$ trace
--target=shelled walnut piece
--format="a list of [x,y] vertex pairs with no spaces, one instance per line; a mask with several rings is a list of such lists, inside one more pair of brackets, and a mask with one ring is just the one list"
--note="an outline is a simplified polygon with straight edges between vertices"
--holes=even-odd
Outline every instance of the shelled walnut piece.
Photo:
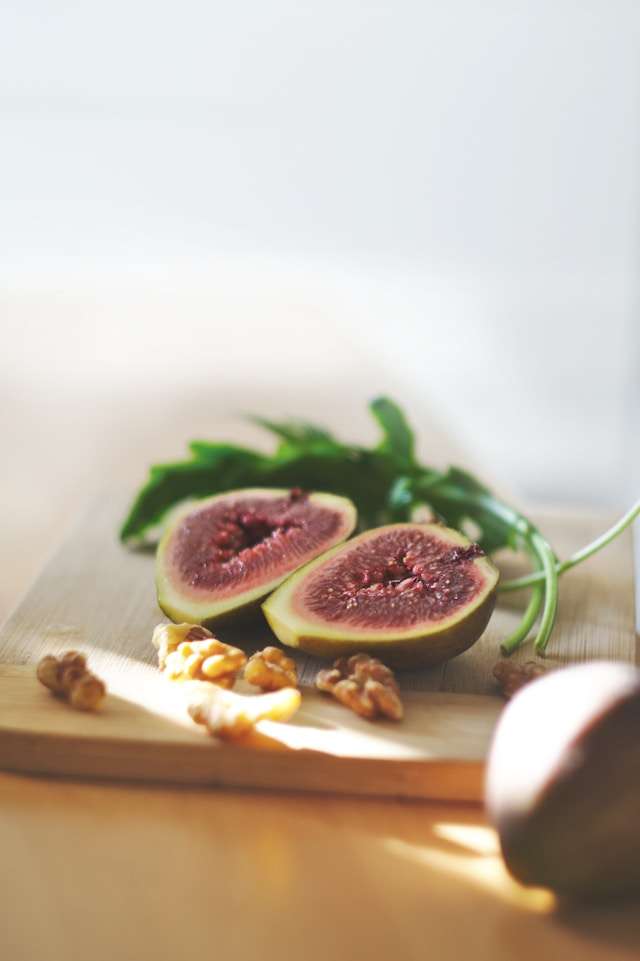
[[316,687],[321,691],[332,694],[336,699],[362,717],[369,719],[382,716],[395,720],[401,720],[404,712],[397,682],[392,671],[377,659],[365,654],[357,654],[347,658],[340,658],[335,661],[333,667],[319,672],[316,679]]
[[496,663],[493,669],[493,674],[499,685],[502,695],[509,700],[520,688],[546,673],[546,669],[535,661],[528,661],[524,663],[518,663],[503,659]]
[[77,651],[68,651],[59,658],[53,655],[46,655],[39,661],[36,671],[38,680],[57,696],[67,701],[75,710],[94,711],[98,709],[106,696],[106,687],[103,681],[88,671],[86,657]]
[[194,680],[209,681],[221,687],[231,688],[247,659],[243,651],[219,640],[209,631],[201,625],[183,624],[161,624],[155,628],[152,639],[154,645],[158,651],[158,660],[160,668],[170,680]]
[[296,689],[288,687],[268,693],[256,695],[244,695],[220,688],[212,688],[209,694],[188,706],[189,712],[194,721],[205,726],[210,734],[226,740],[234,740],[242,737],[252,730],[259,721],[267,719],[281,721],[288,721],[298,709],[301,702],[300,692]]
[[264,691],[273,691],[288,687],[297,687],[298,683],[296,665],[293,659],[287,657],[281,649],[273,646],[269,646],[252,655],[247,662],[244,672],[244,679],[254,685],[259,687]]

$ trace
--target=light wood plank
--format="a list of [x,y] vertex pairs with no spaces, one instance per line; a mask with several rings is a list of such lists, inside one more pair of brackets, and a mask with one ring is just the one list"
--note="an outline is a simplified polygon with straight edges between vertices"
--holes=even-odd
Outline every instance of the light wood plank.
[[[312,791],[383,796],[481,800],[484,759],[501,704],[496,698],[471,695],[407,694],[405,718],[401,726],[386,721],[373,724],[356,717],[332,700],[312,690],[303,690],[303,707],[291,723],[260,722],[254,735],[234,745],[213,740],[188,719],[185,685],[169,685],[148,668],[148,676],[138,669],[135,682],[128,687],[128,698],[109,695],[100,714],[81,714],[53,697],[36,681],[32,667],[0,665],[0,767],[10,770],[50,774]],[[97,657],[97,668],[110,685],[118,685],[118,672],[110,674],[107,660]],[[139,693],[150,703],[150,709],[136,703]]]

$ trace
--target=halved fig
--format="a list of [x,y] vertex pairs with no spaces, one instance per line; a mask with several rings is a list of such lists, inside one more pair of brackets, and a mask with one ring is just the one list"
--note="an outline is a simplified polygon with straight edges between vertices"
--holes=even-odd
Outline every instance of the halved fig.
[[437,664],[466,650],[481,636],[493,610],[498,571],[480,548],[458,532],[436,524],[401,523],[373,529],[330,551],[293,574],[262,606],[271,628],[282,643],[322,656],[333,657],[368,651],[389,664],[405,667]]
[[214,496],[186,506],[175,515],[161,539],[156,556],[156,583],[159,607],[173,620],[205,624],[253,605],[269,593],[297,568],[349,536],[355,527],[357,510],[349,499],[329,494],[275,489],[245,489]]

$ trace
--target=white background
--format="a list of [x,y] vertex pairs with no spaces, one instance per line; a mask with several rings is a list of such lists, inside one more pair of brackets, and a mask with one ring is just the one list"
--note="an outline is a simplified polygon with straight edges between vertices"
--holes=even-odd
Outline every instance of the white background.
[[[368,441],[362,406],[369,395],[388,389],[409,407],[415,424],[434,422],[453,437],[458,450],[520,498],[621,507],[638,493],[640,326],[638,311],[640,166],[640,6],[630,0],[536,0],[409,2],[267,0],[77,3],[6,0],[0,8],[0,422],[7,459],[3,483],[32,484],[36,498],[43,481],[25,466],[45,434],[60,446],[81,443],[88,463],[99,463],[100,432],[125,430],[127,418],[109,419],[110,406],[125,401],[135,409],[139,431],[152,432],[158,459],[176,453],[187,437],[167,438],[158,412],[206,395],[212,416],[257,405],[271,413],[300,413],[340,425],[340,410]],[[132,476],[144,472],[134,450],[126,450]],[[202,400],[193,415],[200,434],[207,430]]]

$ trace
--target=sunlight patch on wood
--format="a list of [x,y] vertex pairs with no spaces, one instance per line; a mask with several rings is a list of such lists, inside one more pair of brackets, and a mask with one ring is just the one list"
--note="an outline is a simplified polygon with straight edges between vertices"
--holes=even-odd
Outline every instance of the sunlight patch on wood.
[[[385,842],[385,848],[393,854],[447,875],[483,890],[514,906],[536,913],[549,913],[556,904],[555,896],[548,890],[537,888],[525,888],[518,884],[509,876],[498,854],[482,854],[472,848],[471,853],[462,843],[460,852],[442,850],[435,841],[433,846],[411,844],[397,838],[389,838]],[[451,834],[452,824],[434,826],[434,833],[444,837]],[[477,843],[486,843],[486,838],[463,831],[459,838],[473,839]],[[462,829],[468,826],[456,825]]]
[[483,855],[499,855],[499,844],[497,836],[491,828],[483,826],[444,822],[438,822],[432,827],[435,835],[458,845],[462,848]]

